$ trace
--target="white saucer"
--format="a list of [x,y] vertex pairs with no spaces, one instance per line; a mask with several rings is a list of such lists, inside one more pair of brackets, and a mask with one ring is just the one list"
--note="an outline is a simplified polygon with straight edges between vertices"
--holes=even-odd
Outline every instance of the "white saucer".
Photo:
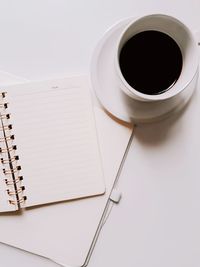
[[132,122],[134,118],[134,113],[132,100],[124,93],[120,90],[117,79],[114,67],[114,54],[116,50],[116,46],[120,35],[124,28],[133,18],[128,18],[118,23],[113,26],[107,31],[99,42],[95,50],[92,58],[91,67],[91,77],[92,85],[97,97],[100,101],[104,108],[114,116],[121,120],[128,122]]
[[187,90],[183,90],[181,94],[179,93],[179,97],[166,99],[166,101],[162,101],[162,106],[160,101],[138,101],[129,96],[120,89],[120,81],[115,68],[115,54],[117,50],[117,45],[124,29],[134,18],[128,18],[122,21],[121,21],[113,26],[107,31],[99,42],[93,54],[91,65],[91,77],[92,85],[97,97],[105,109],[114,116],[122,121],[131,122],[150,122],[162,119],[182,109],[190,98],[195,88],[198,75],[196,71],[195,78],[190,82],[190,86],[187,86]]

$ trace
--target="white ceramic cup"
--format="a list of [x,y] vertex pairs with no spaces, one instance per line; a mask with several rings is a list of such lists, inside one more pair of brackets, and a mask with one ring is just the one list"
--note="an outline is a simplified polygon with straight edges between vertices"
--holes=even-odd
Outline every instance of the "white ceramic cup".
[[[173,17],[160,14],[153,14],[143,17],[134,19],[124,29],[118,41],[115,56],[115,68],[120,88],[127,96],[131,98],[131,102],[135,107],[133,117],[134,121],[146,122],[161,118],[171,113],[172,111],[179,110],[188,102],[196,86],[199,71],[198,70],[199,59],[198,46],[193,34],[189,28],[180,21]],[[119,58],[121,50],[125,43],[133,36],[140,32],[146,31],[149,30],[154,30],[162,32],[173,38],[178,45],[181,51],[183,60],[183,64],[181,73],[178,79],[173,86],[172,86],[165,92],[155,95],[150,95],[139,92],[129,85],[122,74],[119,63]]]

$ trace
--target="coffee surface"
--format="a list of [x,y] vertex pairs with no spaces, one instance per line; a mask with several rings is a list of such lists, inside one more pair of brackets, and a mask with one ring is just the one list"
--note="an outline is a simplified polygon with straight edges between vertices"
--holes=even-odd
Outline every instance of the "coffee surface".
[[177,43],[168,35],[164,33],[157,31],[151,30],[147,30],[139,33],[130,38],[124,45],[121,50],[119,58],[119,62],[121,71],[125,79],[131,87],[140,92],[146,94],[151,95],[155,95],[160,94],[164,92],[169,89],[172,85],[176,83],[181,73],[183,61],[181,51]]

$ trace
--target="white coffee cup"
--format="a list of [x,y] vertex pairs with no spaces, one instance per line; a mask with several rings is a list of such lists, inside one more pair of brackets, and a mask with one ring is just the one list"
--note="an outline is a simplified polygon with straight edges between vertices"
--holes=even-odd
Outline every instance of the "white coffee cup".
[[[198,45],[191,30],[179,20],[170,16],[159,14],[153,14],[132,20],[124,29],[118,41],[115,56],[115,68],[120,88],[131,100],[132,105],[135,105],[133,119],[135,121],[146,122],[161,118],[171,113],[176,110],[180,110],[189,100],[196,86],[198,78],[198,66],[199,62]],[[154,95],[150,95],[142,93],[131,87],[125,79],[120,69],[119,58],[121,50],[125,43],[133,36],[140,32],[146,31],[148,30],[153,30],[162,32],[173,38],[181,50],[183,62],[181,74],[176,82],[166,91],[162,93]]]

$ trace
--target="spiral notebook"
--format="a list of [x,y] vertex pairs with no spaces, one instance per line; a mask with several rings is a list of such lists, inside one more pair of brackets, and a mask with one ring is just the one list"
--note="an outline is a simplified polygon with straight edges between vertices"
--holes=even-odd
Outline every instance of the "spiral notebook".
[[[96,197],[80,199],[76,201],[72,201],[57,203],[53,205],[44,205],[34,208],[23,209],[20,213],[16,212],[12,214],[8,212],[0,214],[0,242],[46,257],[64,266],[86,266],[89,260],[98,236],[110,213],[110,209],[106,209],[108,202],[112,207],[111,193],[116,184],[116,178],[119,168],[121,162],[126,150],[129,146],[130,140],[132,133],[132,127],[127,127],[112,119],[102,110],[95,106],[99,106],[97,101],[93,97],[94,112],[101,157],[102,161],[106,190],[105,194]],[[24,81],[9,74],[0,72],[0,80],[2,81],[5,75],[5,84],[22,82]],[[84,79],[89,89],[88,77],[81,76],[82,81]],[[42,229],[41,227],[46,221],[48,217],[48,222]],[[75,80],[81,79],[78,75]],[[30,259],[34,256],[30,254]],[[34,231],[29,230],[34,228]]]
[[1,92],[0,99],[0,158],[1,162],[0,197],[0,211],[13,211],[18,210],[23,207],[27,207],[67,200],[69,200],[103,194],[105,189],[97,136],[90,92],[84,79],[72,78],[48,81],[20,84],[6,88],[6,91]]

